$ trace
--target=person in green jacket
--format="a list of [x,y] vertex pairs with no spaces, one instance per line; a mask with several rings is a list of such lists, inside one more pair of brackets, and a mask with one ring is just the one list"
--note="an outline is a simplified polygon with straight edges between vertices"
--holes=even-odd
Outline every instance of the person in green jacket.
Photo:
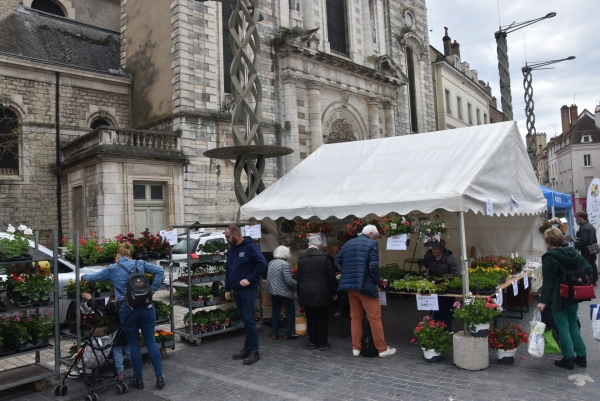
[[564,272],[582,270],[591,275],[592,269],[588,262],[572,247],[562,248],[563,240],[563,233],[558,228],[550,228],[544,232],[544,239],[549,250],[542,257],[543,284],[537,309],[543,311],[546,306],[550,306],[553,314],[560,340],[563,359],[554,361],[555,365],[566,369],[573,370],[575,364],[581,367],[587,367],[586,357],[587,353],[577,322],[578,316],[578,304],[570,302],[559,296],[559,289],[560,279]]

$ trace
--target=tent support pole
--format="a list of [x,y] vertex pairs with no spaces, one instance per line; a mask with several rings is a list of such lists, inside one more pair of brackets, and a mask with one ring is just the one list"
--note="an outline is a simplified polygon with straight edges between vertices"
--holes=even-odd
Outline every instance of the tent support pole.
[[552,210],[551,208],[552,212],[552,218],[555,218],[555,208],[553,204],[552,206]]
[[459,228],[460,242],[461,266],[463,286],[463,299],[469,291],[469,285],[468,262],[466,246],[465,228],[464,221],[464,212],[458,212]]

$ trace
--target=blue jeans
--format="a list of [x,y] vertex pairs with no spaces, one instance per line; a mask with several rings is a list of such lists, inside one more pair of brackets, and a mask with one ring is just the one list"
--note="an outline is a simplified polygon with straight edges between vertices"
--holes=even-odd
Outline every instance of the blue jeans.
[[246,338],[244,345],[244,349],[247,349],[251,352],[259,352],[259,339],[256,324],[254,317],[255,306],[257,297],[257,288],[249,288],[251,289],[235,290],[233,294],[235,303],[242,321],[244,324]]
[[286,314],[285,335],[290,336],[294,334],[295,328],[295,309],[294,300],[291,298],[276,295],[272,295],[272,334],[278,335],[279,331],[278,323],[282,304],[286,307]]
[[134,378],[142,378],[142,357],[140,347],[139,332],[141,331],[145,345],[148,351],[148,354],[156,375],[163,373],[160,351],[155,340],[155,332],[156,314],[153,305],[148,308],[144,307],[131,309],[123,303],[119,308],[119,313],[120,321],[124,322],[123,329],[128,341],[130,349],[130,359],[134,372]]
[[117,373],[124,372],[124,366],[123,351],[131,362],[130,346],[128,345],[119,346],[118,344],[113,347],[113,357]]

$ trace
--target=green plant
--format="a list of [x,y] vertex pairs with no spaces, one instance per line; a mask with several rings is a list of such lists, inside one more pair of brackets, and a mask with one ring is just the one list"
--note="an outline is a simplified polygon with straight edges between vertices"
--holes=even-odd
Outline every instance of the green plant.
[[54,321],[52,312],[47,308],[43,312],[45,313],[23,312],[20,316],[20,320],[26,328],[31,337],[31,341],[35,343],[42,343],[52,336],[54,328]]
[[228,246],[226,242],[213,241],[213,242],[205,244],[199,248],[200,251],[206,254],[215,254],[218,252],[223,252],[227,250]]
[[452,333],[444,329],[448,326],[444,322],[431,319],[429,316],[425,316],[422,321],[415,327],[413,333],[414,337],[411,341],[411,343],[418,342],[421,347],[427,350],[434,350],[435,352],[442,353],[452,349]]
[[306,238],[310,234],[316,233],[327,234],[331,233],[331,225],[324,221],[316,221],[308,219],[303,219],[299,218],[296,223],[293,231],[297,234],[299,238]]
[[462,289],[463,284],[462,281],[462,277],[460,276],[455,276],[457,277],[453,277],[448,283],[448,288],[455,289]]
[[46,301],[50,300],[50,295],[54,289],[54,283],[53,279],[48,272],[39,270],[34,270],[28,267],[23,270],[18,271],[14,271],[12,275],[8,278],[7,286],[13,293],[18,294],[22,297],[27,299],[31,303]]
[[[209,295],[211,292],[211,288],[203,286],[192,286],[190,288],[192,300],[195,301],[201,296],[203,297]],[[182,288],[178,288],[175,293],[175,298],[181,301],[188,301],[188,290],[187,286]]]
[[305,318],[306,316],[304,308],[299,308],[297,313],[296,316],[298,318]]
[[473,273],[469,272],[469,284],[471,288],[476,289],[484,289],[495,288],[499,283],[497,274],[479,273]]
[[526,333],[522,329],[521,325],[517,326],[509,322],[503,329],[494,328],[489,330],[488,341],[492,349],[512,350],[518,347],[522,343],[528,343],[528,338]]
[[[79,240],[79,256],[81,261],[84,265],[88,265],[96,263],[99,259],[103,251],[103,248],[95,242],[95,238],[86,240],[81,234]],[[63,238],[62,241],[64,245],[67,249],[66,254],[67,258],[71,260],[75,260],[76,255],[75,244],[74,242],[67,242],[67,238]]]
[[384,235],[388,237],[403,234],[413,233],[413,228],[411,225],[412,220],[411,215],[399,215],[395,218],[387,217],[381,217],[379,223]]
[[16,315],[14,316],[8,316],[0,318],[0,330],[1,334],[4,339],[4,344],[10,347],[15,347],[17,348],[23,346],[32,339],[32,338],[27,329],[25,322],[22,320],[20,315]]
[[417,229],[418,239],[427,239],[433,242],[433,236],[437,234],[444,234],[448,231],[444,224],[441,220],[435,219],[436,220],[422,222],[418,225]]
[[30,247],[29,240],[33,240],[32,230],[23,225],[19,225],[16,230],[10,223],[6,231],[10,234],[0,239],[0,254],[3,254],[7,258],[13,258],[28,254]]
[[170,319],[171,313],[171,309],[170,305],[166,304],[165,302],[159,301],[154,301],[154,306],[157,318],[160,316],[161,317],[165,316]]
[[559,228],[562,224],[562,223],[559,218],[556,217],[549,220],[545,221],[538,227],[539,231],[543,234],[547,229],[552,228],[553,225],[558,225]]
[[454,305],[453,317],[457,319],[462,319],[472,332],[475,329],[474,324],[482,324],[491,322],[503,309],[490,297],[476,297],[471,293],[466,295],[462,306],[460,302],[455,302]]

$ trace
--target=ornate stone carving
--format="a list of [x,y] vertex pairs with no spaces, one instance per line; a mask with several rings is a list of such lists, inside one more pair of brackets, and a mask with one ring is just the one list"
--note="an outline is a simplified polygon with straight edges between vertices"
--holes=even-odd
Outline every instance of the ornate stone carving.
[[234,99],[232,94],[226,93],[224,96],[221,106],[221,114],[227,116],[231,116],[233,108],[234,108],[235,104]]
[[341,99],[342,103],[342,107],[346,108],[348,104],[350,96],[349,92],[345,91],[342,94]]
[[300,10],[299,4],[299,0],[290,0],[290,9],[291,11],[295,11],[299,12]]
[[338,143],[352,141],[356,141],[357,139],[355,135],[354,130],[352,125],[349,121],[344,118],[339,118],[333,122],[330,131],[329,135],[327,139],[327,143]]

